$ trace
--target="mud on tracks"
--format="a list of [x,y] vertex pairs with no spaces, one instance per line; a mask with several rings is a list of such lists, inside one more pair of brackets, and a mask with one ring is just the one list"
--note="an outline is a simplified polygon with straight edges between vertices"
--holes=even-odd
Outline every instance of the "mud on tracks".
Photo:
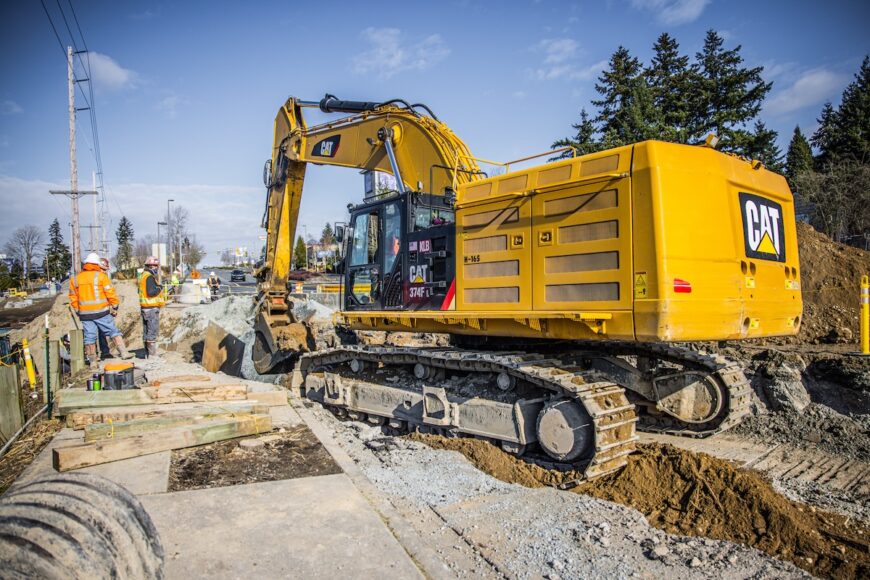
[[[776,492],[759,473],[734,467],[731,463],[704,454],[685,451],[668,445],[644,444],[629,459],[625,469],[570,490],[632,507],[643,513],[651,525],[672,533],[732,541],[756,548],[780,559],[789,561],[817,576],[839,578],[867,577],[870,573],[870,527],[839,515],[826,513],[789,500]],[[576,474],[547,470],[517,458],[484,441],[473,439],[451,439],[425,434],[411,434],[410,438],[420,441],[434,448],[459,451],[480,469],[503,481],[534,487],[557,484],[577,478]]]

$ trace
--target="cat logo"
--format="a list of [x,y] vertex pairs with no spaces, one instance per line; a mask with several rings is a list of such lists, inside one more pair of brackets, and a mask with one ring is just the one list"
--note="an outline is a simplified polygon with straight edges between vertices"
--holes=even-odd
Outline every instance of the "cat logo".
[[739,197],[741,208],[746,257],[781,262],[785,262],[786,258],[784,243],[784,229],[782,208],[780,204],[760,196],[743,192],[739,192]]
[[340,135],[336,135],[320,141],[315,144],[312,150],[312,156],[328,157],[330,158],[335,157],[339,149]]

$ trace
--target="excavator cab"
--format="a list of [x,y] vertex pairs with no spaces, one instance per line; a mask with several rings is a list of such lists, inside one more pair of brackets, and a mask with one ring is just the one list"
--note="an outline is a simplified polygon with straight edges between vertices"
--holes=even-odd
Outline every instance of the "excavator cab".
[[384,194],[352,207],[346,243],[344,310],[433,310],[442,308],[454,277],[455,235],[455,222],[452,197],[431,195],[417,192]]

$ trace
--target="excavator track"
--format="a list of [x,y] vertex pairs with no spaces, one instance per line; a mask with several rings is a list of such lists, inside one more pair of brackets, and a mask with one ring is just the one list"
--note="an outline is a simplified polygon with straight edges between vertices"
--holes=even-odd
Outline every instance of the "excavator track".
[[[623,388],[608,380],[598,372],[578,366],[576,357],[510,352],[471,351],[454,348],[418,348],[375,346],[342,346],[300,356],[295,368],[293,384],[309,398],[337,411],[378,423],[389,422],[390,427],[429,431],[449,435],[475,436],[500,442],[503,448],[520,455],[529,450],[528,460],[541,465],[583,473],[574,482],[593,479],[615,471],[624,466],[637,441],[635,407],[628,400]],[[437,384],[448,385],[443,379],[447,372],[491,377],[505,387],[489,386],[496,396],[491,399],[453,392]],[[585,449],[577,458],[570,451],[562,458],[564,432],[573,430],[578,445]],[[498,400],[498,389],[516,386],[516,398]],[[559,422],[566,416],[579,417],[567,429]],[[402,367],[414,369],[412,378],[395,372]],[[485,416],[493,419],[490,428],[478,421]],[[531,450],[536,442],[548,455]],[[378,383],[357,379],[376,375]],[[414,414],[419,403],[421,413]],[[505,428],[511,422],[515,430]]]
[[723,396],[722,407],[718,414],[711,420],[700,424],[685,423],[676,418],[663,414],[639,413],[638,429],[647,432],[664,433],[679,436],[701,438],[710,436],[728,429],[740,423],[750,413],[751,393],[751,386],[740,365],[721,356],[701,353],[679,345],[660,343],[637,343],[618,341],[585,341],[572,345],[586,352],[605,354],[609,356],[627,356],[644,357],[679,365],[688,370],[704,373],[720,388]]

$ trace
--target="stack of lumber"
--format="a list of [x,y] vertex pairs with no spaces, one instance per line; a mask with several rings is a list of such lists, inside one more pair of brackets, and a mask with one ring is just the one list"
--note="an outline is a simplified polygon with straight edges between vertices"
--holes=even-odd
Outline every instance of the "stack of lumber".
[[287,393],[284,389],[260,390],[241,384],[213,382],[207,374],[163,378],[140,389],[109,391],[88,391],[81,389],[61,389],[56,396],[56,414],[65,417],[68,427],[84,431],[84,443],[53,449],[53,466],[60,472],[153,453],[205,444],[232,438],[265,433],[273,429],[268,407],[287,404]]

